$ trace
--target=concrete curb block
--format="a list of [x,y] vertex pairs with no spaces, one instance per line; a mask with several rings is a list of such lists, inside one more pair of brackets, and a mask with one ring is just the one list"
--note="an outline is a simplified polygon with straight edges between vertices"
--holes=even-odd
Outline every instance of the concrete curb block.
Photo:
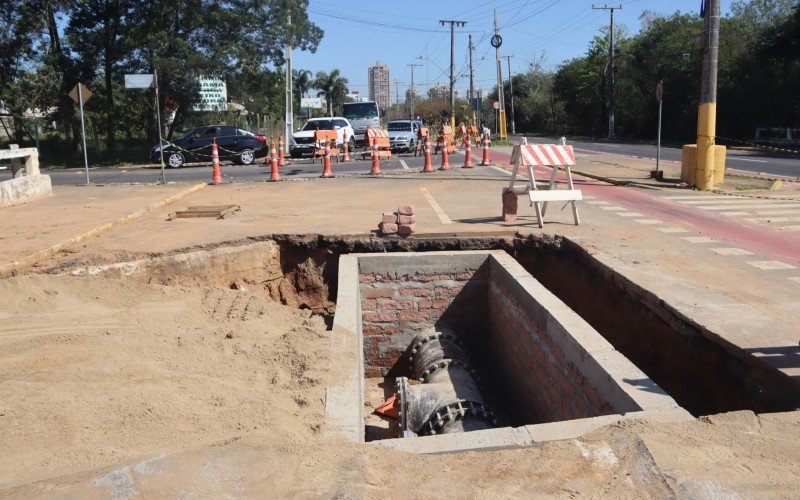
[[37,262],[54,254],[63,249],[80,242],[90,237],[98,235],[114,227],[137,219],[153,211],[177,201],[208,186],[203,183],[195,185],[189,189],[176,194],[143,208],[130,213],[124,216],[66,240],[34,253],[20,260],[16,261],[0,266],[0,278],[4,278],[12,275],[24,268],[32,266]]

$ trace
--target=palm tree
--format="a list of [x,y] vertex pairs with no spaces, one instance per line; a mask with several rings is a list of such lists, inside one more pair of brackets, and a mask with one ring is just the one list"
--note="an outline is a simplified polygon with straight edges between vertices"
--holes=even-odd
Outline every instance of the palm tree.
[[309,70],[293,70],[293,82],[296,89],[297,105],[298,110],[301,104],[301,99],[311,86],[311,78],[313,75]]
[[327,103],[329,116],[333,116],[333,111],[334,105],[343,101],[347,91],[347,79],[341,76],[340,70],[334,69],[328,74],[322,71],[318,72],[312,85],[312,87],[319,90],[318,97],[325,96]]

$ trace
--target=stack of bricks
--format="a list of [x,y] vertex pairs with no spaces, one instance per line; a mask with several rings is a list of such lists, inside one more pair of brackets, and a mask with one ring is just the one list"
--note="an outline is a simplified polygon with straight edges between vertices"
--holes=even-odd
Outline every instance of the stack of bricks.
[[415,216],[413,206],[409,205],[400,205],[396,212],[387,212],[383,213],[381,222],[379,228],[381,235],[391,235],[396,234],[402,236],[409,236],[415,231]]

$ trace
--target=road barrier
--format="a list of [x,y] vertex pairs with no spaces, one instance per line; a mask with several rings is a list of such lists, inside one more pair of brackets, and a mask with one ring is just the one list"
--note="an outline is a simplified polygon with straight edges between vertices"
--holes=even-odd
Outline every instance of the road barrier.
[[462,168],[474,168],[474,165],[472,159],[471,136],[470,138],[471,127],[467,129],[466,134],[465,140],[466,146],[464,163]]
[[482,161],[480,166],[491,166],[489,155],[490,139],[489,134],[483,134],[482,139]]
[[[340,151],[335,145],[338,137],[337,131],[332,130],[323,130],[317,129],[314,134],[315,147],[312,162],[315,162],[317,157],[331,156],[332,154],[336,159],[338,163]],[[334,146],[331,146],[331,140]]]
[[223,180],[221,174],[221,169],[219,161],[218,147],[216,142],[216,138],[212,138],[212,162],[213,166],[212,171],[212,179],[211,184],[217,185],[223,183]]
[[373,150],[373,146],[377,146],[377,154],[386,158],[391,158],[391,145],[387,130],[368,127],[365,132],[365,150],[362,154],[362,158],[368,154],[372,155]]
[[456,149],[455,142],[455,137],[452,128],[448,125],[440,125],[439,136],[437,140],[437,152],[442,151],[443,153],[446,149],[447,154],[454,153]]
[[284,167],[286,164],[285,160],[283,135],[281,133],[279,136],[278,163],[279,168],[280,167]]
[[[331,158],[331,150],[332,152],[331,143],[332,139],[325,139],[324,145],[323,168],[323,174],[319,177],[326,178],[333,178],[334,176],[332,171]],[[337,134],[333,131],[334,136]]]
[[351,161],[349,146],[349,139],[350,139],[346,131],[344,133],[343,139],[344,137],[344,143],[343,147],[344,149],[344,153],[342,161],[348,162]]
[[280,181],[279,166],[279,162],[276,158],[275,153],[275,145],[274,141],[271,141],[270,163],[271,167],[271,174],[269,180],[273,182]]
[[421,127],[419,133],[424,139],[424,166],[422,172],[427,173],[432,173],[433,171],[431,149],[430,135],[430,131],[428,127]]
[[[555,201],[566,201],[572,204],[573,215],[575,224],[579,225],[579,216],[576,201],[582,200],[582,192],[574,188],[570,166],[575,165],[575,158],[572,146],[563,145],[556,145],[528,144],[524,138],[523,143],[514,147],[511,160],[512,168],[512,175],[508,187],[503,189],[502,196],[503,211],[502,215],[503,221],[512,221],[516,219],[517,211],[517,195],[527,193],[534,208],[539,228],[543,228],[543,218],[546,212],[548,202]],[[553,168],[548,190],[539,190],[536,185],[534,166],[548,166]],[[564,167],[568,186],[567,190],[555,190],[555,182],[559,167]],[[529,184],[519,186],[515,185],[518,170],[520,166],[527,167]]]

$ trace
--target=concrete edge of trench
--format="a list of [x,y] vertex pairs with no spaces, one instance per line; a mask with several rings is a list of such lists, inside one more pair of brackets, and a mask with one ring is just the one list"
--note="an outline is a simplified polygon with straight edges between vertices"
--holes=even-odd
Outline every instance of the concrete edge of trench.
[[98,235],[115,227],[138,219],[158,209],[171,204],[206,187],[208,183],[198,183],[187,189],[118,218],[48,247],[27,256],[19,260],[0,266],[0,278],[5,278],[35,264],[41,260],[51,256],[62,250],[91,237]]

